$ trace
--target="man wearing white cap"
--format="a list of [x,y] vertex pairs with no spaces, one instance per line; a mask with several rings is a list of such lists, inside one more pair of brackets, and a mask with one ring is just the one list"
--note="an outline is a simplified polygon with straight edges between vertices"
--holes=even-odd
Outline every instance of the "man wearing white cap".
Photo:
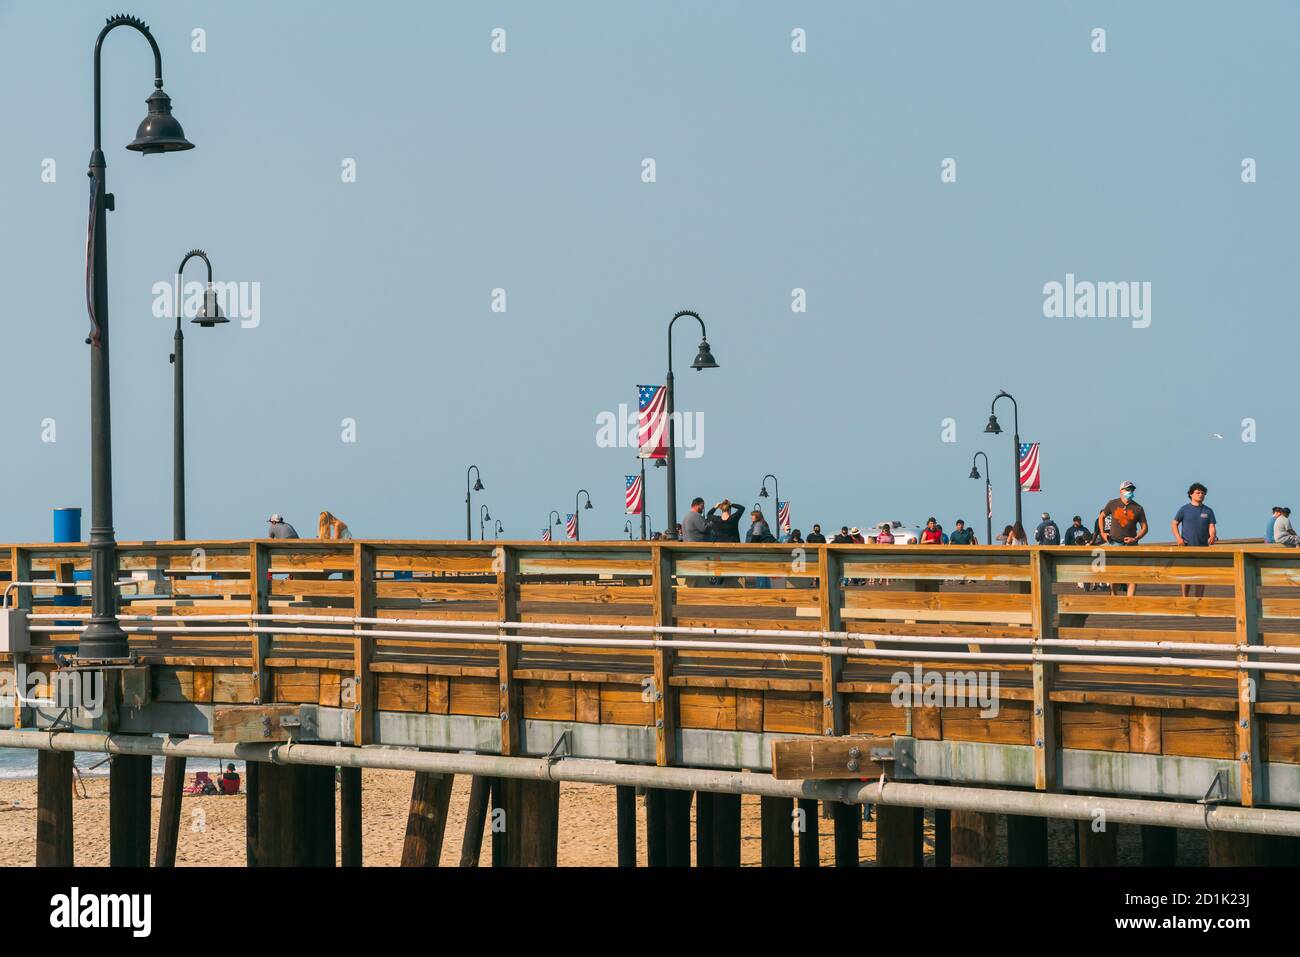
[[268,521],[269,527],[268,538],[275,539],[297,539],[299,536],[295,529],[289,524],[283,520],[282,516],[277,513],[271,515]]
[[[1130,481],[1126,481],[1121,484],[1119,497],[1108,501],[1100,512],[1099,519],[1101,523],[1103,540],[1108,544],[1137,545],[1149,530],[1147,519],[1143,507],[1132,498],[1136,486]],[[1129,583],[1127,587],[1128,596],[1133,597],[1135,590],[1135,583]],[[1118,594],[1118,583],[1112,585],[1112,594]],[[1109,529],[1105,526],[1107,517],[1111,519]]]

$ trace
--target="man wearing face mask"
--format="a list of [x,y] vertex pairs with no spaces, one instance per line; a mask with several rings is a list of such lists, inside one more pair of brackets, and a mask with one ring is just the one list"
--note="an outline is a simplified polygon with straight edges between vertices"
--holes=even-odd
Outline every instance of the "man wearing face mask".
[[[1103,529],[1102,538],[1108,544],[1136,545],[1150,531],[1143,507],[1134,500],[1135,485],[1128,480],[1121,484],[1119,497],[1106,503],[1099,516]],[[1128,583],[1127,588],[1128,597],[1132,597],[1135,592],[1135,583]],[[1120,584],[1112,584],[1112,594],[1119,594]],[[1105,523],[1108,517],[1110,521],[1108,529]]]

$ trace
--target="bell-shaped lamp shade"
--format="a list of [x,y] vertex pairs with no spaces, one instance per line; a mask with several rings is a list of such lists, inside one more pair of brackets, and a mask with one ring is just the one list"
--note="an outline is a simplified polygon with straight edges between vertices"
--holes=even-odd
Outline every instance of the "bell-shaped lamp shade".
[[713,356],[709,345],[706,339],[702,339],[699,348],[697,356],[692,364],[692,369],[699,370],[709,368],[717,368],[718,365]]
[[475,482],[473,489],[475,491],[481,491],[485,489],[485,486],[482,484],[480,479],[476,477]]
[[759,495],[760,498],[768,498],[769,496],[764,483],[761,489]]
[[972,479],[977,479],[982,478],[977,468],[973,466],[970,473],[969,478]]
[[998,422],[995,414],[991,414],[987,425],[984,431],[987,433],[997,434],[1001,434],[1002,430]]
[[667,467],[667,462],[666,457],[660,457],[656,459],[655,466],[657,468],[662,468]]
[[138,127],[136,138],[128,144],[127,149],[147,154],[188,150],[195,147],[185,137],[183,129],[171,112],[171,100],[163,90],[157,89],[146,100],[150,111]]
[[588,499],[584,507],[586,509],[592,509],[592,504],[590,500],[591,499]]
[[197,316],[191,321],[203,328],[210,328],[220,324],[229,323],[228,319],[221,314],[216,294],[210,284],[205,293],[203,302]]

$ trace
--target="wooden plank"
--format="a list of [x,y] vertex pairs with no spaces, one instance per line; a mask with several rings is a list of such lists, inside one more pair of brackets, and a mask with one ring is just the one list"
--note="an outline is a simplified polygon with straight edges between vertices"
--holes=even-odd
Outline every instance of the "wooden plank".
[[1125,595],[1081,594],[1065,594],[1058,596],[1058,608],[1061,613],[1142,616],[1162,615],[1167,616],[1232,618],[1235,612],[1234,599],[1209,597],[1189,598],[1137,595],[1131,598]]
[[[31,554],[28,550],[14,546],[8,550],[10,561],[11,581],[31,581],[33,577]],[[31,612],[33,608],[32,589],[15,588],[8,599],[20,613]],[[11,688],[17,689],[25,686],[20,679],[19,672],[27,663],[29,655],[23,652],[14,652],[9,655],[11,671]],[[51,834],[50,853],[53,858],[63,856],[63,823],[61,817],[51,820],[51,826],[56,828]],[[14,724],[15,729],[23,729],[29,722],[30,712],[19,704],[13,708]],[[51,763],[51,774],[62,775],[63,763]],[[68,831],[66,839],[70,841],[72,823],[69,810],[69,816],[66,826]],[[53,801],[49,807],[59,809],[63,806],[61,801]],[[69,844],[67,853],[71,864],[71,848]]]
[[322,670],[320,676],[320,690],[318,702],[321,706],[337,708],[341,707],[342,681],[343,676],[340,672]]
[[300,709],[297,705],[283,704],[264,705],[241,705],[235,706],[219,705],[214,708],[213,727],[213,741],[220,743],[289,741],[297,726],[287,726],[282,723],[285,716],[297,720],[300,716]]
[[686,728],[701,728],[715,730],[737,730],[737,707],[736,692],[723,690],[686,689],[678,692],[677,696],[680,726]]
[[495,678],[469,677],[449,677],[449,714],[487,716],[499,716],[500,692]]
[[257,684],[252,670],[246,668],[216,667],[213,671],[213,699],[214,703],[241,704],[254,703],[257,696]]
[[849,697],[846,702],[848,714],[847,733],[853,735],[868,735],[880,737],[893,734],[900,735],[909,735],[909,718],[920,710],[938,710],[936,709],[918,709],[911,706],[899,707],[887,699],[866,699],[859,697]]
[[763,695],[761,690],[753,689],[736,689],[736,730],[758,732],[762,731],[763,709]]
[[427,697],[425,710],[432,714],[449,714],[450,702],[450,679],[443,676],[427,675]]
[[785,692],[765,692],[763,707],[763,731],[805,734],[816,734],[820,731],[824,708],[814,695]]
[[575,721],[594,724],[600,722],[600,684],[592,682],[578,682],[574,684],[575,694]]
[[1231,714],[1185,711],[1167,711],[1162,716],[1162,753],[1168,755],[1230,759],[1234,757],[1236,744],[1235,723],[1235,712]]
[[600,723],[643,726],[655,726],[658,710],[654,701],[645,699],[645,690],[639,686],[600,684]]
[[653,604],[653,590],[651,586],[629,585],[617,585],[589,583],[566,585],[522,583],[520,587],[520,600],[525,601],[552,602],[573,602],[596,605],[623,604]]
[[[893,753],[893,742],[891,738],[860,735],[837,735],[773,740],[771,745],[772,763],[772,776],[778,780],[825,780],[879,778],[882,772],[882,765],[870,759],[872,748],[878,748]],[[856,766],[850,769],[850,764],[855,762]]]
[[320,692],[320,673],[317,669],[295,668],[293,669],[277,669],[272,672],[273,680],[273,700],[277,702],[300,703],[317,703]]
[[[840,552],[830,547],[823,547],[818,550],[818,587],[819,627],[822,632],[837,632],[843,630],[842,607],[845,596],[841,586],[842,564]],[[824,655],[821,665],[821,701],[820,718],[814,728],[814,733],[819,730],[825,735],[841,735],[846,732],[848,721],[847,710],[838,687],[843,671],[844,663],[843,655]],[[828,647],[834,644],[830,638],[823,638],[822,644]],[[765,699],[765,727],[767,720]]]
[[[264,544],[253,542],[249,546],[250,589],[249,614],[270,614],[268,581],[270,568],[270,556]],[[271,634],[250,632],[250,654],[252,661],[252,677],[256,687],[253,702],[258,704],[273,701],[271,669],[264,663],[272,647]],[[256,626],[257,622],[250,620],[249,625],[250,629]]]
[[1073,585],[1081,582],[1106,584],[1115,583],[1157,584],[1168,585],[1195,584],[1230,586],[1234,580],[1230,555],[1212,562],[1191,560],[1185,558],[1148,561],[1137,564],[1127,562],[1113,549],[1106,551],[1106,561],[1103,567],[1094,568],[1092,557],[1082,558],[1056,554],[1056,581]]
[[1032,744],[1032,706],[1030,702],[1001,701],[996,716],[984,716],[979,708],[944,708],[942,712],[942,731],[944,739],[1027,745]]
[[[377,597],[381,599],[410,598],[445,601],[494,601],[496,597],[496,585],[491,582],[458,582],[454,580],[421,581],[411,580],[407,581],[379,580],[375,585]],[[321,592],[304,591],[300,594],[317,594]]]
[[573,685],[565,683],[540,681],[519,681],[522,717],[533,719],[568,721],[576,721],[576,693]]
[[1131,748],[1131,710],[1123,707],[1070,705],[1061,707],[1059,713],[1060,745],[1065,748],[1083,750],[1121,752],[1129,752]]
[[427,707],[428,697],[427,677],[421,676],[378,674],[375,682],[376,708],[380,711],[412,712],[423,713]]
[[1293,764],[1300,764],[1300,715],[1270,716],[1262,721],[1261,760],[1278,763]]
[[[1259,728],[1254,709],[1258,688],[1257,680],[1249,671],[1241,670],[1236,673],[1237,689],[1236,753],[1242,806],[1253,806],[1262,798],[1261,747]],[[1259,576],[1255,558],[1239,552],[1233,555],[1234,591],[1234,619],[1236,640],[1239,645],[1258,644],[1260,640],[1259,627],[1260,603],[1258,589]],[[1239,651],[1237,661],[1244,664],[1250,657]]]
[[[344,706],[351,706],[354,713],[354,744],[360,747],[373,742],[377,701],[376,676],[371,667],[375,652],[374,639],[358,635],[353,638],[352,658],[353,664],[350,684],[343,689],[342,698]],[[353,581],[349,583],[352,589],[354,616],[359,617],[375,617],[375,554],[372,548],[360,542],[353,542],[352,552]]]
[[[1032,665],[1033,685],[1032,739],[1034,747],[1034,777],[1036,790],[1055,790],[1057,786],[1057,771],[1058,731],[1055,707],[1050,697],[1056,682],[1056,667],[1052,663],[1036,660]],[[1056,638],[1057,618],[1057,601],[1052,587],[1055,580],[1052,558],[1044,551],[1038,550],[1030,556],[1031,590],[1033,617],[1032,626],[1036,641],[1034,655],[1043,654],[1043,647],[1039,642]]]
[[675,601],[679,606],[689,607],[708,606],[733,607],[771,607],[794,608],[801,607],[815,608],[819,602],[817,592],[805,589],[714,588],[677,586],[674,593]]
[[992,559],[981,561],[900,561],[858,560],[846,558],[843,562],[844,577],[853,578],[907,580],[951,580],[969,579],[983,581],[1029,581],[1030,573],[1024,562]]
[[[518,664],[520,648],[516,643],[502,642],[498,645],[499,717],[501,724],[501,755],[517,754],[521,746],[523,711],[519,684],[513,673]],[[506,546],[497,546],[493,558],[496,581],[493,587],[498,621],[517,621],[519,602],[519,569],[517,552]],[[502,628],[498,630],[498,636],[506,636],[512,633],[510,629]]]
[[[672,765],[676,757],[676,723],[678,718],[677,693],[670,683],[675,663],[675,650],[660,647],[654,650],[652,684],[647,690],[651,700],[656,738],[656,764],[661,766]],[[653,624],[661,626],[673,626],[675,610],[674,567],[675,553],[659,544],[652,547],[651,560],[653,600],[652,610]],[[605,688],[602,686],[602,723],[605,723]]]

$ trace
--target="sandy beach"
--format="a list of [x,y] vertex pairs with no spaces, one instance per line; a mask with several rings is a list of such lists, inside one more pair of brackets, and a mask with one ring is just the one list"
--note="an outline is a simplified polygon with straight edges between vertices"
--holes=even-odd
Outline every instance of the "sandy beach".
[[[245,862],[245,798],[241,796],[185,796],[177,852],[177,866],[243,866]],[[560,866],[616,866],[615,791],[609,786],[562,783],[558,859]],[[412,780],[411,772],[364,770],[364,863],[368,866],[398,866],[400,860]],[[35,852],[36,784],[34,779],[0,781],[0,865],[32,866]],[[108,862],[108,782],[106,777],[85,777],[74,801],[74,860],[78,866],[105,866]],[[448,825],[441,856],[442,867],[458,865],[470,785],[470,777],[457,776],[454,786]],[[742,865],[757,866],[760,861],[759,798],[746,794],[742,799]],[[1067,823],[1053,821],[1050,834],[1052,864],[1067,865],[1073,863],[1073,836]],[[1180,836],[1180,864],[1204,863],[1205,836],[1184,831]],[[1137,828],[1122,828],[1119,839],[1120,864],[1141,863]],[[860,844],[861,864],[875,864],[875,822],[866,822]],[[822,821],[819,828],[822,864],[834,861],[831,821]],[[646,865],[644,800],[638,799],[638,864]],[[926,864],[933,864],[933,826],[928,813],[925,829]],[[154,777],[153,823],[157,825],[162,777]],[[485,835],[481,865],[490,864],[490,836]]]

